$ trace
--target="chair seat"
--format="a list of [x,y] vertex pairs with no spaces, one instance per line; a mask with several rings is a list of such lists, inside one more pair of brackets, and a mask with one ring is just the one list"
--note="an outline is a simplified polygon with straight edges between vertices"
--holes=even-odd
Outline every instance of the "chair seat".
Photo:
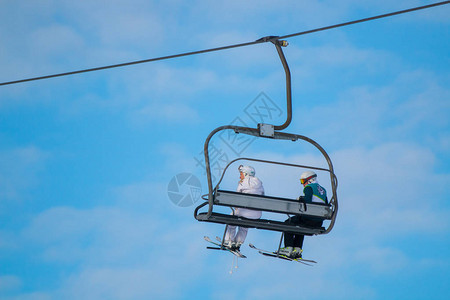
[[201,213],[196,216],[197,221],[202,221],[223,224],[252,228],[268,230],[283,232],[288,232],[296,234],[311,235],[322,234],[326,229],[323,227],[316,228],[303,225],[289,224],[284,222],[264,219],[248,219],[243,217],[231,215],[216,213],[213,212],[209,218],[206,218],[208,213]]

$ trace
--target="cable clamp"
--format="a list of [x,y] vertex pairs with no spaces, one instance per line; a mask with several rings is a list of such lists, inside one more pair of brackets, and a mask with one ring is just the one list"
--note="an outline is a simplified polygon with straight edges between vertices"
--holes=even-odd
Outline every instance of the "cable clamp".
[[273,138],[274,136],[274,125],[269,124],[259,123],[258,126],[259,131],[259,135],[262,137],[266,137]]
[[279,40],[278,39],[279,36],[265,36],[267,37],[263,37],[255,41],[258,42],[262,42],[260,43],[267,42],[271,42],[273,43]]

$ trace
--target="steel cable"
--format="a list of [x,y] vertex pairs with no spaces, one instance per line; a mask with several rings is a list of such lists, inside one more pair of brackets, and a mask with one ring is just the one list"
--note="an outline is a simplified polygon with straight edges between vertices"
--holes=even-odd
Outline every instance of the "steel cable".
[[284,39],[318,32],[360,23],[407,13],[443,5],[449,4],[450,0],[431,4],[398,11],[375,16],[328,26],[296,33],[280,36],[270,36],[259,39],[255,41],[231,45],[195,51],[171,55],[129,62],[110,65],[79,70],[49,75],[11,81],[0,83],[0,86],[10,85],[27,82],[53,78],[78,74],[115,68],[151,62],[159,61],[200,54],[211,52],[218,51],[264,43],[273,41],[275,39]]

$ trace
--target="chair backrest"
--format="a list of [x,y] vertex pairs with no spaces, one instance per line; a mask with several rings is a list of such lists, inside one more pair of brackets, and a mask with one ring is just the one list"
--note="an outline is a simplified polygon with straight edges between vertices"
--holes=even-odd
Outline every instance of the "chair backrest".
[[232,207],[238,207],[285,214],[294,215],[299,215],[312,216],[324,219],[331,219],[333,210],[330,205],[322,203],[304,203],[297,200],[260,195],[239,193],[230,191],[218,190],[214,195],[214,205],[218,205]]
[[[215,205],[220,205],[232,207],[244,207],[288,214],[301,215],[308,215],[330,220],[328,227],[323,231],[318,232],[313,234],[325,234],[331,231],[334,226],[338,209],[337,192],[337,181],[331,160],[325,150],[315,141],[305,136],[270,130],[270,134],[265,133],[267,126],[258,126],[258,128],[251,128],[232,125],[225,125],[217,128],[210,133],[206,139],[204,146],[205,164],[208,186],[208,194],[201,197],[206,201],[198,206],[194,211],[194,217],[200,221],[238,225],[244,221],[235,222],[225,216],[213,215],[213,209]],[[328,172],[330,177],[331,191],[330,205],[312,204],[303,204],[295,200],[270,197],[267,198],[259,196],[256,198],[247,195],[241,196],[234,195],[230,192],[221,191],[222,195],[215,195],[228,167],[238,160],[246,160],[313,170]],[[244,158],[240,157],[229,162],[227,166],[223,169],[221,177],[215,188],[213,185],[213,179],[209,151],[209,145],[210,141],[215,134],[225,130],[232,130],[236,133],[275,140],[295,141],[300,140],[307,142],[317,148],[321,153],[327,162],[328,168],[301,165],[250,158]],[[271,220],[264,221],[253,221],[255,229],[261,223],[265,223],[262,229],[275,230],[270,224]],[[206,213],[199,213],[199,209],[208,205],[208,209]],[[303,228],[297,231],[302,232]],[[283,226],[278,227],[281,230]]]

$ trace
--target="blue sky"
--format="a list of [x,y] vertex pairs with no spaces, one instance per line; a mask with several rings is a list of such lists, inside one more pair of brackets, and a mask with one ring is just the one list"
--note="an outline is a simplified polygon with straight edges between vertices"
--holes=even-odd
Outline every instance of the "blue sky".
[[[128,67],[0,87],[0,299],[191,299],[195,296],[206,299],[267,299],[295,297],[309,299],[423,299],[445,299],[449,298],[450,260],[450,198],[446,189],[450,182],[450,60],[450,6],[445,6],[291,39],[284,51],[292,72],[293,120],[286,132],[305,135],[319,142],[332,158],[339,181],[338,193],[340,208],[335,228],[329,235],[305,238],[304,256],[320,262],[314,268],[263,257],[244,245],[247,259],[239,261],[239,268],[230,276],[231,254],[208,251],[203,236],[222,235],[223,226],[197,222],[193,217],[194,206],[180,207],[170,201],[167,191],[170,180],[179,173],[191,173],[199,179],[206,194],[206,179],[200,163],[204,140],[212,129],[235,121],[257,126],[247,113],[263,96],[282,111],[268,120],[277,125],[285,121],[284,73],[274,47],[270,43]],[[284,35],[434,2],[430,1],[245,1],[64,1],[18,1],[0,1],[0,82],[94,67],[252,41],[267,35]],[[324,165],[319,153],[307,145],[255,140],[241,155],[302,164]],[[300,171],[255,165],[268,194],[297,198],[301,191],[298,181]],[[247,241],[267,250],[278,247],[279,233],[250,230]],[[238,174],[233,167],[224,179],[224,188],[234,189]],[[235,155],[219,138],[214,143],[229,160]],[[323,175],[319,181],[330,188]]]

